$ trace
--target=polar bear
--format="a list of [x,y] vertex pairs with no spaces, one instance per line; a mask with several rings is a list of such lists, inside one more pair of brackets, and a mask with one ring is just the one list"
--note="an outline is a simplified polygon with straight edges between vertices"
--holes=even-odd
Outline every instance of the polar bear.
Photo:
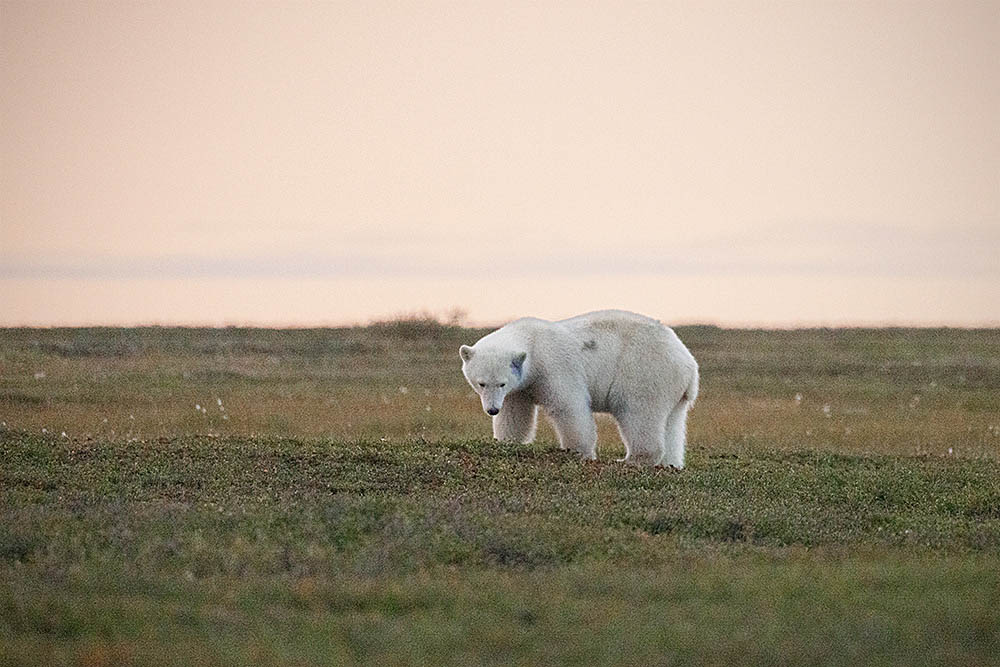
[[521,318],[481,338],[473,346],[460,346],[463,375],[480,397],[484,411],[493,417],[493,434],[496,439],[528,443],[535,438],[538,407],[542,407],[555,427],[561,449],[573,450],[589,461],[596,459],[597,430],[592,412],[605,412],[614,415],[627,453],[622,461],[684,468],[687,413],[698,393],[698,364],[673,330],[652,319],[635,313],[606,309],[555,322],[532,318]]

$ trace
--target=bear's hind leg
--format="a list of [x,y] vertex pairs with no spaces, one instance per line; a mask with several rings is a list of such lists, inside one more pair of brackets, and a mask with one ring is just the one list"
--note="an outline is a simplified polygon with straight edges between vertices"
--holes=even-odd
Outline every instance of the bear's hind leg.
[[596,460],[597,428],[593,415],[588,406],[574,408],[548,409],[548,414],[557,433],[561,449],[569,449],[575,451],[585,460]]
[[537,406],[525,397],[510,393],[505,399],[500,413],[493,417],[493,433],[495,439],[526,444],[534,441],[537,425]]
[[681,469],[684,465],[686,442],[686,425],[687,413],[691,403],[684,399],[676,405],[666,419],[664,435],[664,446],[662,456],[656,464]]
[[620,461],[642,465],[656,465],[661,458],[664,439],[664,422],[661,416],[650,417],[645,415],[625,413],[620,415],[616,415],[619,431],[626,449],[626,456]]

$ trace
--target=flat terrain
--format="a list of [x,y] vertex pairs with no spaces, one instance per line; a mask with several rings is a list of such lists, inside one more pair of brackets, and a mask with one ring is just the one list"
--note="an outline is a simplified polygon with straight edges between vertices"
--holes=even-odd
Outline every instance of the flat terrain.
[[704,327],[677,328],[702,365],[701,398],[691,414],[688,467],[684,472],[627,467],[613,461],[623,453],[613,422],[600,420],[599,463],[583,463],[556,448],[548,426],[531,447],[491,442],[487,418],[461,376],[457,348],[485,333],[421,321],[400,321],[360,328],[313,330],[195,329],[100,329],[0,330],[0,664],[181,665],[444,664],[448,665],[629,664],[1000,664],[1000,330],[857,330],[735,331]]

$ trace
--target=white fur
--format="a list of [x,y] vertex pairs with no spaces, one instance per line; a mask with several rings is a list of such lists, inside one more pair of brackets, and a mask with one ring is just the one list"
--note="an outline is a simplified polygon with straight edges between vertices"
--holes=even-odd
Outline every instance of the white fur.
[[596,459],[597,430],[592,412],[606,412],[615,416],[626,450],[625,461],[683,468],[687,413],[698,393],[698,366],[693,356],[671,329],[650,318],[625,311],[609,310],[594,312],[555,322],[532,318],[519,319],[460,349],[465,378],[480,396],[484,411],[498,411],[493,418],[494,438],[526,443],[535,438],[538,406],[543,408],[557,431],[560,448],[578,452],[584,459]]

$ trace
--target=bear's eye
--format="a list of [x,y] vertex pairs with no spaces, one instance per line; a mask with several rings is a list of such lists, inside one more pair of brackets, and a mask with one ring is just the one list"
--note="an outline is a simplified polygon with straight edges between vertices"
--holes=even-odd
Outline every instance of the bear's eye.
[[499,387],[501,387],[501,388],[505,386],[505,383],[501,383],[500,382]]
[[478,384],[481,388],[485,388],[485,383],[481,382],[478,383]]

